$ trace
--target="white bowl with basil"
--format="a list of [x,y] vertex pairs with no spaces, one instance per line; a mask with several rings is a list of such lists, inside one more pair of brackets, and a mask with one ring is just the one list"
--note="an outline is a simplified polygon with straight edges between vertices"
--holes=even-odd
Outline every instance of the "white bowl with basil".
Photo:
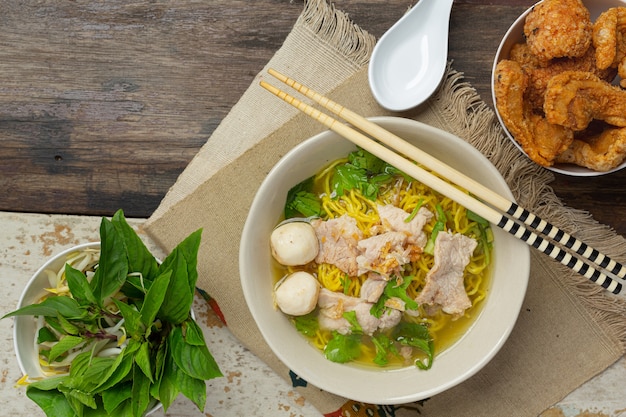
[[4,316],[14,318],[14,344],[19,366],[24,375],[19,384],[26,386],[26,395],[41,407],[47,416],[70,416],[98,410],[99,415],[148,415],[163,406],[166,410],[180,393],[190,398],[203,411],[206,399],[206,380],[221,376],[218,366],[208,350],[200,327],[195,323],[191,309],[197,276],[196,263],[201,231],[195,232],[182,242],[162,263],[151,254],[119,211],[111,220],[103,218],[100,229],[101,242],[86,243],[68,249],[54,256],[38,269],[28,282],[18,302],[17,310]]

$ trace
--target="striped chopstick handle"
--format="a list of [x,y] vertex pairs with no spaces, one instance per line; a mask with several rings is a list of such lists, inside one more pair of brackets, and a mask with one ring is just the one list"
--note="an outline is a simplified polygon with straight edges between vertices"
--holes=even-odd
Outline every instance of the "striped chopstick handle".
[[570,253],[556,246],[549,241],[544,239],[535,233],[509,218],[503,215],[497,226],[533,247],[554,259],[595,283],[601,286],[614,294],[619,294],[622,290],[622,284],[614,280],[609,276],[580,259],[576,258]]
[[566,247],[572,250],[583,258],[587,259],[618,277],[622,278],[626,277],[626,266],[613,260],[590,246],[530,212],[514,203],[513,202],[507,212],[510,216],[523,222],[539,232],[556,241]]

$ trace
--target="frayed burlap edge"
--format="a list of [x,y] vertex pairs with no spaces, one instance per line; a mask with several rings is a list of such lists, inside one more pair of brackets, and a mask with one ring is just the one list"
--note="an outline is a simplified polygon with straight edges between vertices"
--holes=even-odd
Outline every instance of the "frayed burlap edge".
[[[448,121],[451,132],[472,132],[476,134],[465,139],[490,159],[504,177],[518,203],[522,206],[583,241],[619,262],[626,262],[626,240],[609,227],[598,222],[587,212],[565,207],[548,183],[554,180],[554,174],[524,157],[520,158],[520,152],[508,138],[499,124],[493,110],[483,101],[472,86],[463,80],[463,74],[450,68],[435,100],[448,105],[442,109],[443,117]],[[569,290],[569,294],[577,297],[581,305],[594,320],[608,333],[617,335],[623,351],[626,351],[626,297],[613,295],[581,276],[569,270],[555,261],[555,268],[562,269],[560,284]]]
[[330,4],[325,0],[305,0],[305,6],[303,11],[299,18],[304,27],[312,31],[321,41],[333,46],[345,57],[359,66],[363,66],[369,62],[369,58],[376,42],[375,37],[362,29],[351,20],[347,14],[336,9],[334,5]]

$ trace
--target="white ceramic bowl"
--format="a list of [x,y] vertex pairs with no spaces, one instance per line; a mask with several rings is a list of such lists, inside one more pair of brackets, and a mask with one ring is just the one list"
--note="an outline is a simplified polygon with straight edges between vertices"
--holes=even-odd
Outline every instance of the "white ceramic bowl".
[[[29,379],[33,379],[44,376],[39,365],[39,354],[34,342],[36,328],[36,324],[32,316],[16,316],[14,319],[14,328],[13,332],[14,340],[14,348],[16,353],[18,364],[22,373],[28,375]],[[100,249],[100,242],[92,242],[78,245],[67,249],[52,257],[39,268],[30,279],[26,285],[20,297],[16,309],[24,307],[37,302],[46,294],[45,288],[49,288],[50,286],[45,270],[49,269],[57,272],[66,263],[67,257],[70,253],[90,248]],[[145,417],[163,407],[160,401],[147,411]]]
[[[532,9],[531,7],[518,17],[505,34],[497,50],[493,64],[491,85],[492,89],[492,97],[495,108],[496,99],[494,88],[495,82],[494,75],[497,64],[502,60],[509,58],[510,50],[515,44],[524,42],[524,38],[523,29],[526,17]],[[550,171],[572,176],[596,176],[608,174],[622,169],[626,167],[626,161],[613,169],[605,172],[594,171],[587,168],[578,166],[571,164],[556,164],[551,167],[547,167]],[[591,20],[594,21],[603,12],[612,7],[626,7],[626,0],[583,0],[583,4],[589,9]],[[497,116],[507,135],[516,146],[525,154],[522,148],[507,129],[496,107],[495,110]]]
[[[269,240],[270,232],[280,220],[287,193],[290,188],[312,175],[332,160],[345,156],[356,147],[335,133],[327,131],[305,141],[284,156],[270,172],[260,187],[254,199],[242,234],[239,259],[241,281],[245,298],[254,319],[267,343],[284,364],[310,384],[327,391],[357,401],[380,404],[400,404],[427,398],[456,385],[473,375],[490,361],[506,341],[517,319],[526,291],[529,273],[529,251],[527,245],[499,229],[494,228],[495,241],[493,277],[486,301],[481,313],[467,333],[451,347],[437,355],[430,370],[424,371],[412,366],[393,370],[383,370],[330,362],[298,332],[283,313],[274,309],[272,299],[273,278]],[[379,117],[372,120],[503,195],[512,198],[510,191],[498,171],[480,152],[456,136],[412,120],[392,117]]]

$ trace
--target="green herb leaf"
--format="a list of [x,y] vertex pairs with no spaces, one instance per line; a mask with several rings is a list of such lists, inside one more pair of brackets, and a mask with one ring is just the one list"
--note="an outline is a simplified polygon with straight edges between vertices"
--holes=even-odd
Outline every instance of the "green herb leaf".
[[43,410],[47,417],[75,416],[75,414],[64,394],[53,389],[49,390],[45,390],[38,388],[34,383],[28,386],[26,391],[27,397],[33,401]]
[[200,229],[190,235],[177,246],[163,262],[159,269],[162,271],[172,270],[172,274],[166,296],[164,301],[157,316],[158,317],[173,324],[179,324],[186,320],[189,315],[195,291],[195,286],[197,279],[197,257],[202,229]]
[[321,217],[324,213],[320,199],[313,193],[304,191],[300,191],[294,195],[287,203],[285,207],[286,212],[291,216],[286,218],[297,217],[300,215],[306,217]]
[[97,304],[96,298],[94,296],[88,280],[82,272],[75,269],[69,264],[65,264],[65,275],[72,297],[82,306]]
[[102,392],[102,399],[104,408],[107,413],[113,416],[119,416],[123,415],[121,410],[117,410],[119,406],[127,400],[131,398],[132,383],[128,382],[123,384],[117,384]]
[[103,217],[100,228],[101,252],[99,264],[92,279],[90,284],[94,295],[99,304],[102,305],[103,301],[120,288],[125,281],[128,273],[128,258],[126,252],[123,238],[110,221]]
[[169,284],[172,271],[168,270],[160,274],[154,281],[147,293],[140,311],[140,315],[141,321],[146,328],[149,328],[155,320],[156,316],[164,301]]
[[430,237],[424,249],[425,253],[432,255],[434,254],[434,249],[437,236],[440,231],[445,231],[446,227],[447,217],[441,205],[437,203],[436,208],[437,216],[437,220],[434,226]]
[[136,417],[142,417],[148,407],[150,402],[150,382],[138,365],[133,367],[133,375],[131,393],[131,397],[132,415]]
[[351,327],[350,329],[353,334],[362,334],[363,330],[357,319],[356,312],[352,310],[353,311],[346,311],[342,314],[343,318],[344,318],[350,323]]
[[324,355],[328,360],[339,363],[345,363],[357,359],[361,354],[360,345],[361,336],[356,334],[343,335],[333,330],[332,338],[331,338],[324,349]]
[[321,216],[323,212],[319,198],[312,192],[313,190],[314,177],[310,177],[299,183],[290,189],[287,194],[284,210],[285,218],[289,218],[302,216],[306,217],[317,216]]
[[61,338],[51,349],[49,355],[49,362],[53,362],[61,355],[76,347],[81,344],[85,342],[85,340],[83,337],[75,336],[68,335]]
[[189,318],[188,320],[183,323],[183,333],[185,342],[191,345],[198,346],[205,346],[206,344],[203,333],[201,329],[193,319]]
[[316,312],[314,312],[301,316],[296,316],[292,318],[293,321],[298,332],[306,336],[310,337],[314,336],[317,332],[319,328],[319,323]]
[[150,252],[134,230],[127,222],[121,210],[118,210],[111,219],[112,224],[123,238],[124,245],[127,253],[128,263],[128,270],[137,273],[141,273],[145,280],[153,280],[157,274],[158,264],[155,258]]
[[398,355],[398,352],[392,340],[384,334],[380,333],[373,336],[372,341],[375,347],[376,351],[376,356],[372,361],[380,366],[384,366],[389,362],[388,358],[390,354]]
[[113,299],[113,301],[119,309],[125,321],[124,324],[126,328],[128,333],[132,336],[132,335],[139,336],[139,334],[143,333],[144,329],[142,325],[140,312],[133,307],[127,304],[116,299]]
[[39,330],[37,339],[37,343],[40,344],[46,342],[54,342],[58,341],[57,337],[56,336],[49,328],[44,326]]
[[[137,349],[130,349],[127,347],[115,358],[115,362],[112,363],[104,377],[101,378],[99,383],[93,388],[93,392],[103,394],[114,388],[129,376],[134,362],[134,354]],[[128,399],[130,396],[130,387],[129,390],[129,394]],[[128,343],[130,346],[133,341]],[[116,405],[111,407],[114,408],[118,406]]]
[[150,346],[150,342],[143,342],[140,347],[135,356],[135,362],[143,372],[145,376],[149,379],[151,383],[155,383],[152,375],[151,362],[150,358],[151,358]]
[[206,403],[206,384],[204,380],[193,377],[184,372],[175,372],[176,384],[177,387],[183,395],[188,398],[197,406],[200,411],[203,411]]
[[154,397],[159,399],[163,405],[164,412],[166,412],[169,407],[173,402],[180,392],[176,380],[176,374],[178,370],[170,351],[168,352],[165,357],[163,372],[161,379],[159,383],[158,395],[154,395]]
[[177,367],[192,377],[204,380],[211,379],[222,375],[217,364],[205,345],[201,346],[190,344],[185,341],[181,327],[175,326],[171,331],[168,337],[168,342],[172,356]]
[[432,338],[429,333],[427,326],[422,324],[405,322],[401,322],[395,328],[393,333],[395,340],[401,343],[401,344],[414,347],[426,354],[426,359],[425,363],[419,360],[415,363],[420,369],[427,370],[432,366],[434,355],[434,344]]
[[80,306],[77,301],[70,297],[64,296],[57,296],[47,298],[38,304],[33,304],[23,307],[4,316],[4,318],[21,315],[44,316],[57,317],[60,315],[70,319],[80,319],[85,317],[86,313]]

